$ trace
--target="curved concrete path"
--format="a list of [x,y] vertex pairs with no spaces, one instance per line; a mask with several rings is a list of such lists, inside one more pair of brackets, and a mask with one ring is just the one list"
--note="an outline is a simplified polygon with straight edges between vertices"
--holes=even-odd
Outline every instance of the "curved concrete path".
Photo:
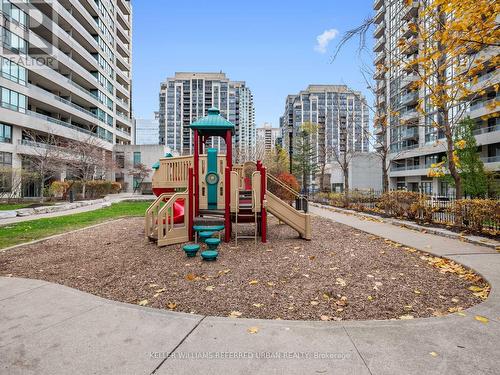
[[[0,277],[0,374],[134,374],[404,374],[499,374],[500,355],[500,296],[497,290],[500,285],[500,255],[491,249],[431,235],[427,235],[387,224],[361,220],[355,217],[313,207],[312,212],[404,244],[453,259],[475,269],[490,281],[493,287],[490,299],[466,311],[465,316],[451,315],[446,317],[397,321],[317,322],[279,321],[219,318],[163,311],[110,301],[62,286],[40,281]],[[482,323],[474,319],[476,315],[487,317],[490,323]],[[259,329],[255,335],[247,331],[251,326]]]

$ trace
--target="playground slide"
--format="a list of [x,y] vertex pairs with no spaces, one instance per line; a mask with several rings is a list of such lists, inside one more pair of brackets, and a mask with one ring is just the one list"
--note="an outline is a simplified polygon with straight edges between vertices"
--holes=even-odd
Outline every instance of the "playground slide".
[[266,190],[266,207],[267,211],[291,227],[299,233],[301,237],[307,240],[311,240],[311,224],[310,215],[296,210],[288,204],[270,192]]

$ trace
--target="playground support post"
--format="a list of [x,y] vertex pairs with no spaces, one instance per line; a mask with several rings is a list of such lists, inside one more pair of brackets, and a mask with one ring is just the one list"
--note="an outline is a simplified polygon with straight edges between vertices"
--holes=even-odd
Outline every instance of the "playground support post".
[[231,238],[231,221],[230,202],[231,186],[230,182],[231,170],[229,166],[226,166],[225,171],[225,224],[224,222],[225,228],[225,241],[226,243],[230,242]]
[[260,164],[261,180],[261,198],[260,196],[261,202],[261,233],[262,243],[266,243],[267,241],[267,214],[264,202],[265,198],[265,194],[267,190],[267,183],[266,168],[261,165],[263,164]]
[[194,132],[194,156],[193,160],[194,166],[194,188],[195,204],[194,206],[195,216],[199,216],[199,143],[200,139],[199,138],[199,134],[197,129],[195,129]]
[[188,206],[189,210],[188,215],[189,215],[188,220],[188,227],[189,225],[188,231],[189,241],[193,240],[193,235],[194,215],[193,198],[194,198],[193,194],[194,172],[192,167],[191,166],[188,170]]

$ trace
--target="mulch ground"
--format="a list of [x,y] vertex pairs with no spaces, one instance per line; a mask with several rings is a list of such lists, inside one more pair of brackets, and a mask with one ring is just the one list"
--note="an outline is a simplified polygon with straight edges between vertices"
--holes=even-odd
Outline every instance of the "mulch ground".
[[313,320],[402,319],[438,316],[470,307],[486,298],[489,288],[481,278],[457,264],[400,245],[323,218],[313,217],[313,241],[302,241],[293,230],[271,218],[269,226],[269,243],[255,246],[253,240],[241,240],[237,249],[233,243],[222,245],[217,262],[203,262],[200,257],[187,258],[179,245],[160,248],[144,239],[143,218],[122,219],[93,228],[0,254],[0,276],[9,276],[39,279],[62,284],[109,299],[159,308],[206,315],[272,319]]

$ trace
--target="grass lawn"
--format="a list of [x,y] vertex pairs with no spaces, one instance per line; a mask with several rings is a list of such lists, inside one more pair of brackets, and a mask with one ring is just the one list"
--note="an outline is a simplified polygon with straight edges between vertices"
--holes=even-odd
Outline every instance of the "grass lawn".
[[32,203],[0,203],[0,211],[5,211],[21,209],[29,206]]
[[96,224],[108,220],[122,217],[139,216],[144,216],[146,210],[152,202],[122,202],[114,204],[110,207],[88,212],[81,213],[53,218],[38,219],[0,227],[0,249],[58,234]]

